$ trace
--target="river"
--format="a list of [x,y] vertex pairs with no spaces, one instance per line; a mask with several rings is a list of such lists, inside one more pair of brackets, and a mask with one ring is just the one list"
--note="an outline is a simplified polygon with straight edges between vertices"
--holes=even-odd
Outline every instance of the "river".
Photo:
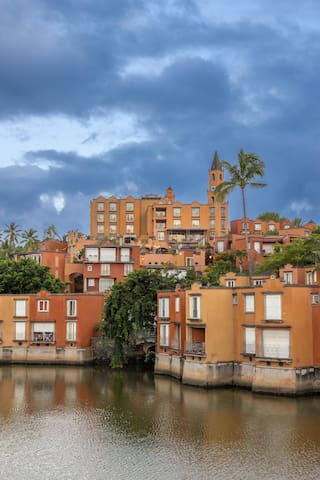
[[303,480],[320,479],[320,396],[290,398],[253,394],[249,391],[234,389],[204,390],[186,386],[166,377],[153,376],[152,372],[129,370],[118,372],[99,367],[64,367],[0,366],[0,478],[11,480],[134,480],[153,479],[202,480],[206,479]]

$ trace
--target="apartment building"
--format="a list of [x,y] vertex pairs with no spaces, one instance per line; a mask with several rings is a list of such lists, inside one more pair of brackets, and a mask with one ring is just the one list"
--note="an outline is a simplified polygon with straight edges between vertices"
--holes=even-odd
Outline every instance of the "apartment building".
[[90,235],[94,238],[121,238],[127,243],[138,241],[140,245],[163,247],[178,247],[182,245],[196,246],[201,242],[212,240],[218,235],[226,235],[228,231],[228,205],[227,200],[218,203],[215,192],[215,188],[224,181],[224,173],[217,153],[215,153],[208,175],[207,204],[202,204],[196,201],[186,205],[176,200],[172,187],[168,188],[164,197],[154,194],[150,194],[137,198],[132,197],[118,198],[112,196],[107,198],[100,196],[92,200],[90,206]]
[[[161,374],[167,374],[177,377],[177,372],[181,372],[180,379],[183,383],[207,387],[234,385],[249,388],[253,391],[295,395],[320,391],[320,287],[313,274],[313,283],[308,283],[310,269],[305,269],[304,274],[289,268],[284,269],[282,278],[268,277],[255,278],[256,282],[250,287],[247,276],[230,273],[221,280],[221,287],[205,288],[196,283],[189,289],[179,293],[185,303],[185,318],[180,320],[180,332],[185,328],[184,350],[179,351],[180,365],[176,357],[173,361],[172,336],[167,336],[165,343],[157,341],[155,372]],[[157,318],[159,338],[163,329],[170,332],[175,328],[176,317],[169,300],[165,318],[161,309],[161,304],[164,293],[158,292],[158,313]],[[292,274],[291,284],[285,275],[289,270]],[[292,283],[303,279],[304,283]]]
[[17,295],[0,295],[0,362],[13,363],[51,363],[84,364],[93,361],[93,352],[91,346],[92,337],[97,336],[96,328],[102,317],[104,298],[104,294],[52,294],[46,291],[42,291],[37,294]]

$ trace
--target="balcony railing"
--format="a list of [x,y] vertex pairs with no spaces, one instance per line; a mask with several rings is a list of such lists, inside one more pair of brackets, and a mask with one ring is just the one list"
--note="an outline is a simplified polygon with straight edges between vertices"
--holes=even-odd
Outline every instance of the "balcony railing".
[[193,355],[197,355],[204,356],[205,354],[205,344],[206,343],[197,341],[195,342],[188,342],[185,349],[185,353],[188,354]]

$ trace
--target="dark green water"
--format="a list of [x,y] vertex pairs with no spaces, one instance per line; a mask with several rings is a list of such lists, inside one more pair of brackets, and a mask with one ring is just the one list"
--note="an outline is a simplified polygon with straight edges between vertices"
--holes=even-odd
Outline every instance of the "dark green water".
[[288,398],[254,395],[247,391],[233,390],[204,390],[183,386],[172,380],[143,372],[111,372],[103,368],[53,367],[4,367],[0,368],[0,479],[17,480],[46,480],[181,479],[243,479],[271,480],[288,479],[303,480],[320,478],[320,397]]

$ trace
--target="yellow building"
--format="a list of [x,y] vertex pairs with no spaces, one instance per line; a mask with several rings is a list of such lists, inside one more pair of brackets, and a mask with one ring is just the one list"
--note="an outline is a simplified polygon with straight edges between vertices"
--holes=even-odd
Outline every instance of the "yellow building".
[[90,210],[90,236],[96,238],[122,238],[125,242],[136,241],[144,245],[163,247],[195,246],[213,239],[217,236],[225,236],[228,232],[228,205],[226,201],[218,202],[215,193],[215,188],[224,181],[224,173],[217,153],[215,153],[208,175],[207,203],[203,204],[195,201],[189,204],[185,204],[177,201],[172,188],[168,188],[164,197],[154,194],[150,194],[137,198],[130,196],[123,198],[99,196],[91,201]]

